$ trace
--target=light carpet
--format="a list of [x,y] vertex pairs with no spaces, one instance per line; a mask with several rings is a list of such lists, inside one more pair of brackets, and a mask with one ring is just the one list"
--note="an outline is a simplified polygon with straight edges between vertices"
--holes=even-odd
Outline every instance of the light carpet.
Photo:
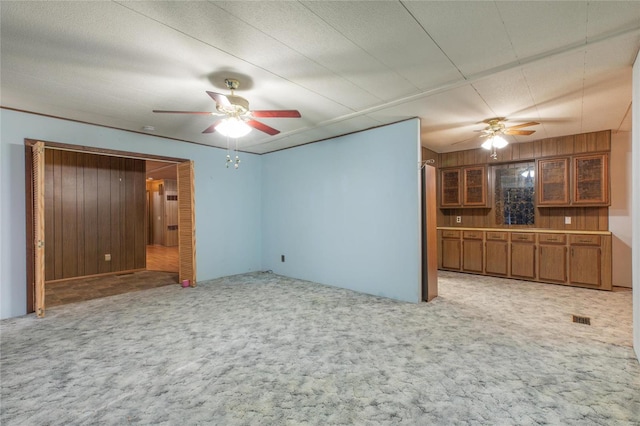
[[[410,304],[266,273],[245,274],[201,283],[196,288],[164,287],[49,309],[44,319],[27,316],[0,321],[1,425],[163,424],[168,425],[367,425],[390,424],[423,425],[640,425],[640,367],[631,348],[631,292],[607,292],[444,272],[439,274],[440,296],[431,303]],[[571,314],[590,316],[591,326],[571,322]]]

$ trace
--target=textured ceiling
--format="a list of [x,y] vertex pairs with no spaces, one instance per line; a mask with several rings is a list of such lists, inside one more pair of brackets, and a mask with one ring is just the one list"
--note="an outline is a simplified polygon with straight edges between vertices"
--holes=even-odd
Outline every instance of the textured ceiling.
[[440,152],[478,147],[481,142],[478,131],[486,126],[482,120],[498,116],[508,117],[507,126],[538,120],[534,135],[509,137],[511,143],[607,129],[630,130],[631,68],[640,44],[640,1],[498,2],[435,1],[251,2],[143,2],[68,2],[0,1],[0,104],[5,107],[141,132],[144,126],[154,126],[152,134],[224,148],[227,142],[223,135],[201,133],[217,119],[207,115],[154,114],[151,110],[215,111],[215,104],[205,91],[228,93],[223,81],[227,76],[241,80],[237,94],[249,99],[252,109],[298,109],[303,118],[259,119],[282,132],[274,137],[255,130],[238,142],[241,150],[263,153],[420,116],[422,145]]

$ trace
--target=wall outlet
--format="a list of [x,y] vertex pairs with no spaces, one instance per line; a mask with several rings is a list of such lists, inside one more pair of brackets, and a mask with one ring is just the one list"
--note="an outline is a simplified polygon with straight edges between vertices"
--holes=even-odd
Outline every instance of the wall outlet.
[[569,216],[565,216],[565,218],[564,223],[567,224],[571,224],[572,222],[572,218]]
[[111,261],[111,254],[105,254],[105,261]]
[[461,223],[462,221],[462,220],[461,216],[456,216],[456,223]]
[[281,262],[285,262],[285,255],[281,255]]

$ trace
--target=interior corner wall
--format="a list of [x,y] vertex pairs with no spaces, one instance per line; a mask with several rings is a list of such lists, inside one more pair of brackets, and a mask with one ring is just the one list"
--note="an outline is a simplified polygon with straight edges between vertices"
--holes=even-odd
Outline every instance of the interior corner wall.
[[633,286],[633,338],[635,353],[640,363],[640,127],[640,53],[638,53],[633,68],[632,87],[633,87],[632,110],[632,171],[633,175],[632,186],[633,199],[632,210],[632,227],[633,231],[632,244],[632,264]]
[[611,186],[611,205],[609,209],[609,229],[612,234],[612,281],[614,286],[627,287],[632,287],[632,264],[631,260],[632,252],[632,200],[633,196],[632,189],[632,169],[631,165],[632,157],[632,137],[631,132],[621,132],[612,132],[610,160],[611,164],[616,166],[610,168]]
[[263,268],[278,274],[410,302],[420,302],[420,252],[419,119],[407,121],[312,144],[263,155],[262,195],[263,227]]
[[225,150],[146,135],[9,110],[0,109],[0,196],[2,200],[0,206],[0,319],[26,314],[26,272],[25,173],[24,138],[193,160],[195,172],[196,264],[198,281],[259,270],[261,265],[261,161],[260,155],[241,154],[242,165],[238,170],[225,168]]

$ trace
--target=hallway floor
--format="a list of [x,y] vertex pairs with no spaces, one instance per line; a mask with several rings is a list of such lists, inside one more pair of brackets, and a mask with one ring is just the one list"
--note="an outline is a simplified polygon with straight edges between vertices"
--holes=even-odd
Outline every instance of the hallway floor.
[[126,272],[119,274],[70,279],[62,281],[51,282],[45,283],[45,307],[50,307],[132,292],[154,288],[178,283],[178,247],[147,246],[147,270],[134,272]]

